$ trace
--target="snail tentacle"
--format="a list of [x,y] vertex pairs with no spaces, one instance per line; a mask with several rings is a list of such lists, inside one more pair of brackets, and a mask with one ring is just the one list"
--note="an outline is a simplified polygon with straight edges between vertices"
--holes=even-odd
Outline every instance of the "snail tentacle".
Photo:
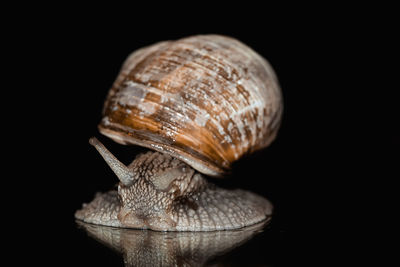
[[131,185],[134,179],[133,177],[133,173],[131,172],[127,166],[122,163],[95,137],[93,137],[89,139],[89,143],[94,146],[106,162],[116,175],[123,184],[127,186]]

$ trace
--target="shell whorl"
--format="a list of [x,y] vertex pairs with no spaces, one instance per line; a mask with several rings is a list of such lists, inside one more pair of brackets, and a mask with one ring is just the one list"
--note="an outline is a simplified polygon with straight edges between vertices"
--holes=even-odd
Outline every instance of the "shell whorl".
[[250,48],[237,40],[219,35],[199,35],[178,40],[161,42],[134,52],[127,59],[109,93],[103,111],[104,116],[99,126],[100,132],[122,144],[136,144],[169,154],[184,161],[199,171],[208,175],[218,176],[229,170],[232,163],[244,155],[269,145],[275,137],[279,127],[282,110],[282,97],[276,76],[268,62]]

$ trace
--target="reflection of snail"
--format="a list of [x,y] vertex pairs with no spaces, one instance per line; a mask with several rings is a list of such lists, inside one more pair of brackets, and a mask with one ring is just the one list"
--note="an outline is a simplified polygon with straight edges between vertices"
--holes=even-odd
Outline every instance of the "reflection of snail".
[[[233,249],[238,247],[262,231],[266,223],[260,223],[238,230],[203,232],[168,232],[146,231],[131,229],[124,229],[81,223],[77,224],[84,229],[94,239],[123,255],[125,266],[207,266],[210,261],[214,263],[226,260],[226,254]],[[224,257],[218,258],[220,256]]]
[[229,171],[233,162],[245,155],[269,145],[275,137],[279,127],[282,110],[282,98],[275,74],[267,61],[236,39],[215,35],[203,35],[159,43],[136,51],[127,59],[105,102],[103,118],[99,126],[100,132],[119,143],[140,145],[155,150],[138,156],[129,166],[122,165],[95,137],[90,140],[120,180],[118,190],[99,195],[74,215],[79,219],[91,223],[121,227],[144,228],[166,231],[204,231],[240,228],[263,220],[272,213],[272,205],[265,199],[253,193],[240,190],[225,190],[208,183],[202,174],[218,177]]

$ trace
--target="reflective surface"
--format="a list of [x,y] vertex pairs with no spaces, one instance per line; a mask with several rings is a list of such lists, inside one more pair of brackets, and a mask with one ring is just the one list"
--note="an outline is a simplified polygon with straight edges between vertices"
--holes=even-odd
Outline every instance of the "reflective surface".
[[196,232],[159,232],[148,230],[123,229],[89,224],[77,221],[78,227],[85,230],[89,236],[122,255],[125,266],[228,266],[236,266],[229,258],[229,252],[239,247],[257,235],[263,232],[268,222],[264,222],[238,230],[230,231]]

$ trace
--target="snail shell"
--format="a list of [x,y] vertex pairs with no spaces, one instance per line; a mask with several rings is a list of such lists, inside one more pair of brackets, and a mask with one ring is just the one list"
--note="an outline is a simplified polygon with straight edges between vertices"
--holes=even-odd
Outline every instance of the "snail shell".
[[163,153],[167,153],[185,162],[200,172],[208,175],[219,176],[229,171],[233,162],[244,155],[268,146],[275,137],[279,127],[282,110],[282,97],[276,76],[269,63],[249,47],[232,38],[216,35],[199,35],[178,40],[161,42],[138,50],[131,54],[124,64],[108,95],[103,112],[104,116],[99,126],[100,132],[121,144],[134,144],[150,148]]

